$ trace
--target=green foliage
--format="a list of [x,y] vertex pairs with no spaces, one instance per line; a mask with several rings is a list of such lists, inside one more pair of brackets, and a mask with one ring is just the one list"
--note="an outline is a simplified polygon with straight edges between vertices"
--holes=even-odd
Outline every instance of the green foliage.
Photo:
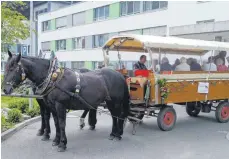
[[27,112],[29,108],[29,104],[28,99],[14,99],[13,101],[12,99],[10,103],[9,101],[8,107],[11,109],[16,108],[22,112],[20,113],[26,113]]
[[34,108],[30,109],[29,109],[26,114],[30,116],[32,118],[39,115],[40,111]]
[[21,1],[15,1],[7,2],[5,1],[1,3],[1,44],[2,48],[4,48],[3,45],[6,44],[16,44],[14,43],[18,40],[24,40],[28,38],[30,34],[29,29],[29,23],[26,17],[24,16],[19,12],[15,9],[21,7],[21,8],[25,7],[25,3]]
[[1,114],[1,132],[2,132],[6,130],[11,128],[12,126],[13,128],[13,124],[8,122],[3,114]]
[[28,110],[26,113],[28,115],[32,117],[32,118],[39,115],[40,113],[40,108],[36,100],[34,100],[33,104],[33,108]]
[[158,86],[159,84],[160,90],[161,98],[164,99],[168,98],[169,92],[170,94],[170,89],[168,87],[167,80],[165,79],[161,79],[157,81]]
[[8,111],[8,121],[11,123],[17,123],[21,121],[22,119],[22,115],[20,111],[21,110],[19,110],[15,108],[13,109]]

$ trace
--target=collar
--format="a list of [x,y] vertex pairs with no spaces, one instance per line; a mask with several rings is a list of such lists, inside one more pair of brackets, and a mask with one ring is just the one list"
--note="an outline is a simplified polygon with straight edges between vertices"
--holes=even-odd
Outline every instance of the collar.
[[81,89],[80,84],[80,74],[77,72],[75,72],[77,81],[76,88],[75,92],[78,93],[80,92],[80,87]]

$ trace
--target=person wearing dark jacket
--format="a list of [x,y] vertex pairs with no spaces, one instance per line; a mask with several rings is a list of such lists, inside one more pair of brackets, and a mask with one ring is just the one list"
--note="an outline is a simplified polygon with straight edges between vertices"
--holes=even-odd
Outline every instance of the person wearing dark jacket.
[[200,65],[197,61],[196,59],[192,59],[190,65],[190,70],[193,71],[201,71],[202,69]]
[[172,69],[175,70],[176,66],[180,65],[180,60],[178,59],[176,59],[174,64],[172,65]]
[[172,71],[173,70],[171,64],[170,66],[169,61],[167,57],[163,57],[162,60],[162,62],[160,66],[160,71]]
[[134,70],[147,70],[147,67],[145,65],[146,60],[146,56],[145,55],[141,55],[140,60],[136,63],[134,65]]

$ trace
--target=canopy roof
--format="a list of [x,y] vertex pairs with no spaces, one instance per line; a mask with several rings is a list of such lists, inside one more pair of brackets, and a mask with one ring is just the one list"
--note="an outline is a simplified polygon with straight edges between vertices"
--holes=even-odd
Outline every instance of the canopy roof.
[[197,40],[180,38],[176,37],[168,37],[154,36],[144,35],[122,34],[124,35],[115,36],[108,40],[103,47],[103,50],[113,51],[117,51],[117,50],[121,51],[130,52],[148,52],[147,49],[149,48],[154,52],[165,52],[171,54],[177,54],[198,55],[202,55],[209,51],[214,50],[225,51],[229,51],[229,43],[212,41]]

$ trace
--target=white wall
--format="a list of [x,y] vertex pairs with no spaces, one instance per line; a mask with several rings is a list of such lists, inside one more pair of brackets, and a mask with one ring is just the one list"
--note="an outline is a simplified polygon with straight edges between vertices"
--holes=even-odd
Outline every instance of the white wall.
[[[188,2],[182,2],[168,1],[168,9],[161,10],[122,17],[115,19],[107,20],[79,26],[60,29],[58,30],[41,33],[41,22],[63,16],[106,5],[114,2],[97,2],[87,2],[81,3],[68,7],[63,8],[56,11],[39,16],[39,24],[38,28],[39,34],[39,44],[38,49],[42,41],[49,41],[84,36],[106,33],[117,32],[128,30],[140,29],[145,28],[166,25],[171,26],[169,27],[175,26],[195,24],[197,20],[198,21],[204,20],[215,19],[215,21],[224,21],[229,19],[229,2],[217,2],[197,3],[196,1]],[[86,61],[97,60],[95,59],[101,57],[96,50],[85,50],[81,51],[68,51],[57,53],[57,54],[63,61],[71,59],[75,61],[80,61],[83,59]],[[130,58],[138,56],[127,56]],[[97,55],[95,56],[92,59],[92,55]]]

